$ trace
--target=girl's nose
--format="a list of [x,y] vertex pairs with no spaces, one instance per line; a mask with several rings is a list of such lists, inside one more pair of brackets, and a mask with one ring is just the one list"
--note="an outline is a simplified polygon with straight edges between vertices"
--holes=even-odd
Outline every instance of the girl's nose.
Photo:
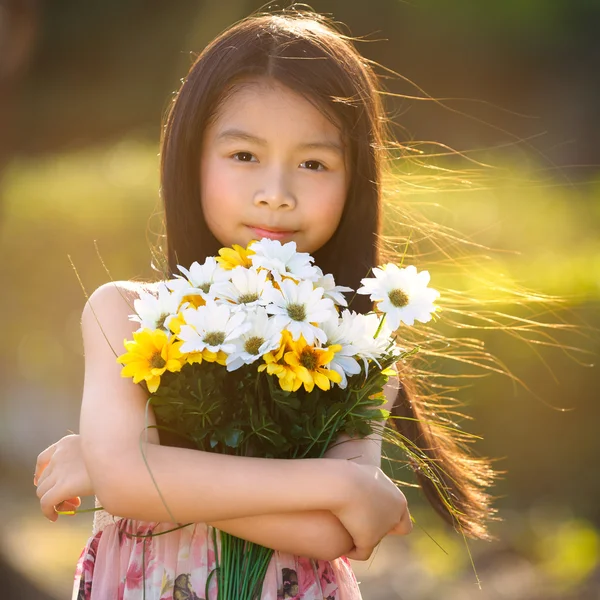
[[296,204],[296,200],[287,183],[283,174],[279,173],[263,182],[263,186],[255,194],[253,203],[257,206],[267,206],[273,210],[289,210],[294,208]]

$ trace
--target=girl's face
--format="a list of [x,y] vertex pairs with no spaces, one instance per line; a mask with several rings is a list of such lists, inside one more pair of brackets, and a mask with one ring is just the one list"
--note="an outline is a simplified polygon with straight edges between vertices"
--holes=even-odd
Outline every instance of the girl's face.
[[235,243],[245,246],[252,240],[267,237],[285,242],[296,241],[298,251],[312,253],[324,245],[333,235],[341,218],[347,194],[350,175],[339,129],[333,124],[310,102],[285,86],[270,80],[256,79],[240,87],[220,105],[214,120],[205,130],[201,154],[200,177],[202,210],[209,229],[222,245],[229,246]]

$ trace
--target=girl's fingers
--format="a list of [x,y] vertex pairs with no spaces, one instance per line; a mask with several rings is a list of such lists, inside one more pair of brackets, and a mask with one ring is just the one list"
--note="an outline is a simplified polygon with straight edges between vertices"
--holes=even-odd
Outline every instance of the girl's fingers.
[[81,499],[78,497],[74,497],[65,500],[55,506],[58,510],[67,511],[73,511],[77,509],[81,504]]
[[408,508],[403,514],[401,520],[399,524],[400,530],[402,535],[406,535],[412,532],[413,526],[412,519]]
[[346,557],[350,559],[355,560],[365,561],[369,559],[373,551],[373,548],[363,547],[357,547],[355,546],[353,550],[346,554]]
[[51,475],[53,470],[52,468],[53,464],[49,462],[44,466],[42,471],[34,479],[34,484],[38,487]]
[[49,476],[39,482],[36,492],[36,494],[40,500],[40,507],[45,517],[54,522],[58,517],[56,510],[68,511],[77,509],[81,504],[81,498],[76,496],[70,496],[65,499],[66,493],[57,486],[54,477]]
[[413,527],[412,519],[408,510],[406,510],[402,515],[401,519],[390,531],[387,535],[407,535],[412,531]]
[[56,505],[62,501],[60,496],[57,492],[56,488],[52,487],[44,494],[43,494],[40,500],[40,505],[42,512],[46,518],[53,522],[57,520],[58,516],[55,509],[55,505]]
[[56,443],[47,448],[38,455],[35,468],[34,477],[34,485],[38,485],[40,477],[46,468],[50,460],[56,449]]
[[[55,509],[58,511],[62,511],[67,512],[72,511],[74,512],[79,506],[79,504],[76,504],[69,501],[63,501],[55,505]],[[58,515],[61,516],[63,515]]]
[[42,479],[38,484],[36,491],[37,497],[41,499],[53,486],[54,480],[50,475]]
[[80,502],[77,505],[69,504],[74,498],[64,501],[65,492],[60,490],[57,485],[49,484],[46,489],[40,492],[38,486],[38,495],[40,498],[40,507],[43,513],[50,521],[55,522],[58,518],[57,510],[65,511],[70,510],[74,510],[79,506]]

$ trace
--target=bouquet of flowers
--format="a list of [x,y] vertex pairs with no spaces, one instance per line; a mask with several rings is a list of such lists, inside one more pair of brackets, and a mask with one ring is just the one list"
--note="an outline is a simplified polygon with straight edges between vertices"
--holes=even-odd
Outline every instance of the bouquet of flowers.
[[[403,323],[428,322],[436,310],[437,291],[428,287],[429,272],[388,264],[374,270],[374,278],[365,278],[356,293],[369,295],[377,305],[377,311],[364,315],[350,311],[343,293],[353,289],[337,285],[332,275],[323,273],[309,254],[297,252],[295,242],[284,244],[266,238],[243,247],[224,248],[201,264],[196,262],[169,281],[160,282],[157,296],[143,291],[134,304],[136,314],[128,317],[141,324],[131,340],[125,340],[126,352],[116,359],[123,367],[121,375],[146,386],[159,428],[196,449],[229,454],[289,459],[322,457],[339,433],[365,437],[375,431],[376,422],[389,418],[383,390],[396,362],[411,353],[397,345],[393,332]],[[220,531],[221,550],[217,562],[218,600],[250,600],[260,597],[262,585],[273,551]]]

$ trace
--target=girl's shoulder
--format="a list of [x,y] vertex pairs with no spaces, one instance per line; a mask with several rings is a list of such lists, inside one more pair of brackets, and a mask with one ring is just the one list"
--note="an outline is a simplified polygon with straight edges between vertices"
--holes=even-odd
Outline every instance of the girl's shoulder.
[[[104,305],[108,304],[113,308],[118,309],[127,306],[131,306],[132,301],[140,297],[141,292],[151,293],[156,296],[158,295],[158,287],[159,281],[148,281],[123,280],[119,281],[110,281],[99,286],[88,299],[88,303],[93,305],[100,304]],[[122,302],[118,301],[120,297]]]
[[107,283],[100,287],[114,285],[121,291],[129,295],[135,295],[139,296],[140,291],[151,292],[149,293],[157,294],[160,281],[124,280]]
[[158,281],[153,282],[128,280],[105,282],[94,290],[85,304],[81,319],[84,336],[84,342],[88,339],[95,343],[93,340],[100,341],[104,338],[111,341],[116,340],[120,345],[124,336],[129,338],[140,324],[128,318],[135,313],[135,302],[140,296],[142,291],[158,296]]

